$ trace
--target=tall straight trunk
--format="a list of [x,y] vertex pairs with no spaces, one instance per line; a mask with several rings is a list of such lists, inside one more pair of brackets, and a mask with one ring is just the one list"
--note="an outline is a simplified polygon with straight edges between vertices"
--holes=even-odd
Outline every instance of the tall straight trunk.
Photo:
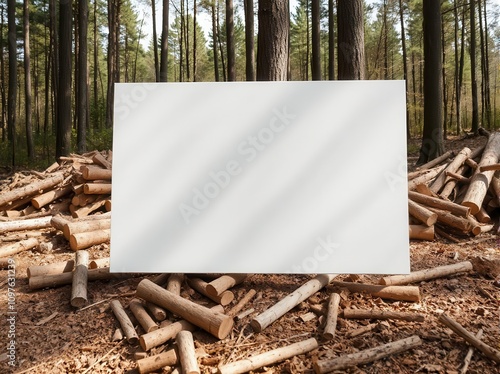
[[460,100],[461,88],[459,84],[459,56],[458,33],[459,26],[458,21],[458,17],[457,0],[454,0],[453,6],[454,18],[454,68],[455,66],[454,73],[455,97],[456,125],[456,130],[457,136],[460,132]]
[[[465,10],[462,10],[462,22],[461,39],[459,67],[459,73],[458,82],[460,93],[459,95],[461,99],[461,92],[463,85],[463,80],[465,61],[465,16]],[[462,121],[460,117],[460,121],[458,124],[459,128],[457,130],[457,135],[461,132]],[[459,103],[462,102],[460,98]]]
[[399,11],[401,32],[402,50],[403,77],[406,85],[406,89],[405,93],[406,97],[406,127],[407,139],[410,139],[411,135],[410,128],[410,116],[408,104],[408,75],[407,58],[406,37],[404,19],[404,13],[403,0],[399,0]]
[[88,73],[87,52],[88,48],[87,40],[88,36],[88,0],[78,0],[78,14],[79,32],[78,36],[79,40],[78,59],[78,91],[77,136],[77,148],[79,153],[84,153],[86,150],[86,132],[88,119],[87,115],[88,99],[88,83],[87,79]]
[[486,0],[484,3],[484,28],[483,25],[483,11],[482,0],[478,0],[478,9],[480,29],[481,56],[482,88],[482,96],[483,116],[486,120],[486,125],[488,129],[491,129],[492,124],[491,121],[491,109],[489,75],[489,64],[488,57],[489,59],[488,46],[488,32],[487,28],[486,5]]
[[485,61],[484,36],[483,32],[484,32],[483,26],[482,15],[482,8],[481,4],[482,0],[477,1],[478,8],[478,12],[480,44],[480,51],[481,55],[480,59],[481,79],[481,117],[480,115],[481,121],[480,121],[483,125],[486,119],[486,126],[489,130],[490,126],[488,119],[486,115],[486,111],[485,88]]
[[218,54],[217,39],[218,31],[216,17],[216,10],[215,1],[212,1],[211,5],[212,19],[212,46],[213,50],[214,68],[214,77],[216,82],[220,81],[219,69],[218,58]]
[[[185,53],[186,69],[186,73],[187,81],[190,81],[191,77],[190,68],[190,59],[189,28],[189,12],[188,1],[186,0],[185,12],[184,19],[185,19],[184,26],[184,35]],[[181,0],[182,3],[185,0]]]
[[99,107],[98,84],[99,60],[99,54],[98,56],[99,49],[97,29],[98,29],[97,18],[97,2],[98,1],[94,0],[93,16],[94,20],[93,31],[93,46],[94,50],[93,57],[94,64],[93,85],[93,90],[94,98],[93,102],[94,108],[94,128],[97,129],[101,127],[100,124]]
[[0,102],[1,106],[0,111],[0,128],[2,133],[1,136],[2,142],[4,142],[6,138],[6,131],[7,107],[6,102],[5,73],[4,50],[4,6],[0,10]]
[[[133,69],[133,76],[132,78],[133,82],[137,82],[137,67],[138,57],[141,39],[142,37],[142,30],[144,22],[144,17],[143,17],[140,24],[139,31],[139,36],[137,39],[137,41],[135,49],[135,55]],[[160,68],[160,80],[161,78],[162,73],[161,70],[161,66]]]
[[40,133],[40,112],[39,89],[39,73],[38,75],[39,67],[39,57],[40,53],[36,49],[36,43],[33,48],[34,50],[34,56],[33,79],[33,83],[34,93],[33,97],[34,109],[34,123],[36,130],[36,134],[39,135]]
[[[46,48],[45,59],[45,68],[44,70],[45,74],[44,101],[44,122],[43,126],[44,140],[48,134],[48,130],[50,111],[50,96],[51,98],[50,91],[51,73],[52,53],[53,55],[52,39],[47,37],[47,32],[45,27],[45,42],[44,44]],[[49,31],[50,34],[50,28]]]
[[106,112],[106,126],[110,129],[113,125],[113,113],[114,91],[114,84],[116,81],[116,69],[117,63],[115,62],[117,45],[116,47],[116,35],[115,37],[116,30],[115,26],[117,7],[116,0],[108,0],[108,27],[109,31],[108,36],[107,65],[108,78]]
[[310,50],[310,13],[309,9],[310,9],[308,0],[306,0],[305,5],[306,9],[306,55],[304,69],[305,67],[305,81],[309,80],[309,72]]
[[233,0],[226,0],[226,30],[227,52],[227,65],[228,71],[227,73],[228,81],[236,81],[235,58],[235,52],[234,29],[234,17]]
[[311,6],[312,28],[312,65],[311,63],[312,79],[315,80],[322,80],[321,67],[321,49],[320,26],[320,5],[319,0],[311,0]]
[[364,79],[365,73],[364,35],[363,4],[363,0],[337,0],[337,26],[338,30],[337,34],[338,46],[338,79],[345,80],[360,80]]
[[478,97],[477,87],[476,66],[476,36],[475,13],[475,0],[470,0],[470,49],[471,71],[471,80],[472,102],[472,132],[477,133],[479,126],[479,120]]
[[[442,60],[442,86],[443,108],[443,135],[444,139],[447,139],[447,127],[448,105],[447,82],[445,69],[446,63],[446,51],[444,27],[441,27],[441,38]],[[441,14],[441,21],[443,25],[443,17]]]
[[162,32],[161,36],[160,69],[160,82],[166,82],[168,78],[168,43],[169,21],[169,0],[163,0],[162,17]]
[[442,67],[441,34],[442,25],[441,22],[441,7],[440,2],[433,0],[423,0],[423,7],[424,57],[424,128],[419,158],[417,164],[423,164],[439,156],[443,153],[443,140],[442,111],[443,107],[442,88]]
[[71,110],[71,86],[72,46],[72,0],[60,2],[59,9],[59,32],[60,38],[59,61],[60,70],[59,79],[57,111],[56,155],[57,158],[68,155],[71,150],[71,125],[72,121]]
[[389,71],[388,54],[388,42],[387,11],[387,0],[384,0],[383,5],[383,34],[384,56],[384,79],[387,80],[389,79],[389,74],[388,76]]
[[258,25],[257,74],[257,81],[282,81],[287,79],[288,65],[289,31],[289,21],[290,21],[288,0],[259,0]]
[[[49,0],[49,11],[50,19],[49,23],[50,27],[50,38],[52,45],[52,57],[51,62],[52,68],[51,72],[52,88],[52,99],[53,116],[52,120],[55,125],[57,122],[57,102],[58,98],[59,78],[59,34],[57,24],[57,2],[54,0]],[[56,126],[52,126],[52,133],[55,134],[56,132]]]
[[416,127],[418,125],[418,121],[417,102],[417,89],[416,78],[415,57],[415,53],[413,50],[411,54],[412,72],[412,87],[414,115],[414,122]]
[[24,45],[24,63],[25,83],[24,87],[25,91],[25,126],[28,158],[31,162],[34,158],[33,129],[32,128],[32,111],[31,74],[30,67],[31,69],[30,56],[30,32],[29,9],[29,0],[23,0],[23,23]]
[[193,82],[197,82],[197,0],[193,0],[193,58]]
[[185,20],[184,17],[184,0],[181,0],[180,5],[180,23],[179,44],[179,78],[180,82],[184,82],[184,34],[185,30],[184,25]]
[[221,34],[220,20],[220,16],[219,1],[217,1],[217,38],[221,57],[221,61],[223,76],[223,81],[227,81],[227,76],[226,72],[227,72],[226,68],[226,64],[224,55],[224,51],[222,43]]
[[8,0],[7,5],[8,29],[8,42],[9,64],[9,79],[8,102],[8,136],[11,143],[11,154],[12,166],[16,166],[16,110],[17,88],[17,42],[15,9],[16,5],[16,0]]
[[153,48],[154,59],[155,73],[155,81],[158,82],[160,81],[160,69],[159,65],[158,46],[157,48],[158,40],[157,34],[156,15],[156,0],[151,0],[152,16]]
[[255,76],[254,37],[254,5],[253,0],[244,0],[245,26],[245,40],[246,62],[246,81],[255,81]]
[[334,74],[335,70],[335,36],[334,13],[334,0],[328,0],[328,28],[329,32],[328,39],[328,47],[329,52],[328,57],[328,80],[334,80],[335,78]]
[[484,0],[484,6],[483,8],[484,18],[485,46],[485,89],[487,112],[488,122],[491,125],[495,125],[492,123],[491,97],[490,82],[490,77],[489,54],[489,37],[488,28],[487,11],[486,6],[487,8],[487,2],[488,1]]

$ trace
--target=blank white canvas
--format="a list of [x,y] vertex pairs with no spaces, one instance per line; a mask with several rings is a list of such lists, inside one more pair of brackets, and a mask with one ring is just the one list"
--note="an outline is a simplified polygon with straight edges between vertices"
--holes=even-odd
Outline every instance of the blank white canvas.
[[250,273],[369,273],[384,274],[409,272],[409,253],[406,162],[405,87],[403,81],[319,81],[312,82],[154,83],[116,84],[115,89],[113,148],[113,203],[111,237],[111,272]]

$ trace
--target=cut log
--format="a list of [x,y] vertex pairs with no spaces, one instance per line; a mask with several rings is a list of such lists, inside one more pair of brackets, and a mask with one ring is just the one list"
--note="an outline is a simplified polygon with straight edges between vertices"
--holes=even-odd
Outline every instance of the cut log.
[[[196,326],[185,320],[180,320],[163,327],[162,327],[157,330],[144,334],[140,336],[140,344],[143,350],[148,351],[153,348],[160,345],[165,343],[170,340],[175,338],[177,334],[181,331],[186,330],[192,332],[196,330]],[[210,309],[214,312],[221,313],[225,312],[221,305],[217,305]]]
[[71,213],[73,218],[80,218],[88,216],[91,213],[99,209],[104,206],[106,201],[106,197],[100,196],[97,200],[92,203],[89,204],[79,208],[71,208],[73,206],[70,206],[70,210]]
[[84,193],[88,195],[110,194],[112,189],[112,184],[110,183],[85,183],[84,186]]
[[84,232],[71,235],[69,240],[70,244],[70,248],[74,251],[91,247],[93,245],[101,244],[106,242],[110,240],[110,229],[106,229],[104,230],[97,230],[88,232]]
[[145,374],[157,371],[167,366],[172,366],[177,364],[179,360],[179,357],[176,349],[171,349],[167,351],[150,357],[148,357],[137,361],[137,367],[140,374]]
[[318,374],[327,373],[336,370],[343,370],[353,366],[366,364],[380,359],[412,349],[420,345],[422,342],[419,336],[415,335],[408,338],[389,343],[370,349],[332,359],[320,360],[313,364],[315,373]]
[[207,292],[206,288],[208,283],[199,278],[191,278],[193,279],[188,279],[188,283],[193,289],[197,291],[201,294],[209,298],[213,301],[224,306],[230,304],[234,299],[234,294],[230,291],[226,290],[219,295],[218,296],[214,296]]
[[474,227],[473,223],[469,220],[470,216],[466,218],[459,217],[449,212],[439,209],[431,208],[429,209],[438,214],[438,222],[457,229],[463,231],[464,233],[468,233],[472,231]]
[[475,215],[475,219],[476,218],[478,222],[483,223],[489,223],[492,221],[491,218],[486,210],[482,207],[481,207],[480,211]]
[[46,228],[51,227],[51,222],[52,216],[29,219],[18,220],[14,221],[0,222],[0,234],[8,232],[18,231],[25,230],[31,230],[42,229]]
[[254,289],[250,289],[245,295],[236,305],[227,312],[227,316],[228,315],[233,317],[239,313],[252,298],[256,295],[256,291]]
[[73,273],[72,284],[71,306],[75,307],[80,308],[86,305],[88,301],[87,296],[88,267],[89,256],[88,252],[83,250],[78,250],[75,255],[75,269]]
[[176,337],[176,341],[178,350],[179,360],[181,364],[183,374],[200,374],[200,369],[197,361],[192,333],[189,331],[184,330],[179,332]]
[[457,181],[457,182],[466,183],[470,183],[470,178],[464,177],[464,176],[460,174],[447,171],[446,173],[446,177],[447,176]]
[[[491,170],[490,171],[478,172],[474,174],[468,188],[465,196],[461,205],[469,207],[472,214],[476,214],[480,209],[484,198],[487,192],[495,171]],[[496,132],[491,134],[488,141],[479,163],[479,168],[498,163],[500,152],[500,132]]]
[[57,216],[53,216],[50,221],[51,226],[58,230],[63,231],[64,225],[65,225],[69,222],[68,217],[64,217],[60,215],[55,215]]
[[233,326],[233,319],[221,313],[214,312],[209,309],[174,294],[164,289],[147,279],[143,279],[137,286],[136,295],[146,300],[154,303],[169,310],[174,313],[184,318],[188,321],[198,326],[220,339],[224,339],[231,331]]
[[500,170],[500,164],[498,163],[494,164],[481,166],[479,166],[479,170],[480,172],[489,171],[495,171]]
[[471,333],[450,317],[443,313],[439,316],[438,321],[449,328],[454,332],[465,340],[472,346],[481,352],[487,357],[495,362],[500,363],[500,351],[499,351],[483,342],[477,338]]
[[332,340],[335,335],[337,322],[338,312],[340,300],[340,295],[336,293],[332,293],[330,296],[328,306],[328,310],[326,318],[326,323],[322,337],[327,340]]
[[491,187],[490,190],[492,190],[495,202],[496,201],[500,206],[500,172],[496,172],[493,178],[492,179],[490,187]]
[[387,286],[358,283],[334,281],[332,283],[333,287],[347,288],[349,291],[354,292],[362,293],[364,292],[380,298],[404,301],[420,302],[420,292],[418,287],[414,286]]
[[379,325],[378,323],[374,323],[359,328],[354,330],[349,331],[346,333],[346,337],[348,338],[352,338],[366,333],[372,331],[378,327]]
[[248,274],[226,274],[214,280],[207,284],[206,290],[210,295],[215,296],[219,296],[223,292],[236,285],[244,281]]
[[74,234],[99,230],[110,229],[111,225],[111,221],[108,217],[100,220],[82,221],[69,222],[64,225],[63,229],[63,233],[66,239],[69,239]]
[[167,316],[166,311],[162,308],[150,302],[146,302],[145,304],[145,308],[149,311],[158,322],[164,321],[165,320]]
[[108,169],[105,169],[93,166],[84,166],[81,168],[82,174],[84,179],[89,180],[111,180],[112,178],[112,171]]
[[445,184],[447,179],[447,173],[455,173],[464,163],[467,158],[469,158],[472,152],[470,148],[464,147],[457,155],[448,165],[433,181],[430,185],[430,189],[436,194],[438,194]]
[[396,275],[383,277],[379,280],[379,284],[384,285],[402,285],[434,279],[460,273],[472,271],[473,267],[472,263],[469,261],[448,265],[412,272],[407,275]]
[[410,322],[423,322],[425,318],[424,315],[414,313],[402,312],[389,311],[381,310],[368,310],[347,308],[343,310],[342,316],[346,319],[377,319],[384,320],[389,319],[402,320]]
[[[447,200],[454,190],[457,185],[458,181],[457,179],[449,179],[441,191],[439,195],[441,198]],[[459,168],[455,174],[455,175],[459,175],[461,176],[470,168],[467,166],[463,165],[463,166]]]
[[184,274],[178,273],[173,273],[168,276],[167,284],[166,289],[170,292],[178,296],[180,295],[181,289],[182,284],[184,280]]
[[27,272],[27,277],[29,278],[39,276],[43,276],[55,274],[59,274],[73,271],[74,265],[75,264],[74,260],[65,261],[46,265],[35,265],[28,267]]
[[132,299],[129,304],[129,308],[143,329],[147,333],[157,330],[158,326],[149,315],[139,299]]
[[106,267],[109,267],[110,263],[110,258],[108,257],[104,257],[106,258],[102,258],[91,260],[89,264],[89,269],[94,269]]
[[0,195],[0,211],[9,209],[8,204],[16,200],[25,198],[29,196],[33,195],[41,191],[49,189],[61,184],[64,180],[63,174],[57,174],[46,178],[29,184],[23,187],[17,188],[10,191],[5,192]]
[[258,369],[268,365],[278,363],[298,355],[304,354],[318,348],[318,343],[315,337],[296,343],[260,354],[238,361],[221,366],[217,369],[219,374],[235,374],[244,373]]
[[454,157],[454,153],[451,149],[440,156],[416,168],[418,170],[423,170],[430,169],[436,166],[445,161],[449,158]]
[[38,246],[40,244],[36,238],[29,238],[12,244],[5,245],[0,248],[0,257],[9,257],[23,251],[32,249]]
[[418,176],[408,181],[408,187],[409,191],[411,191],[415,189],[419,184],[424,184],[430,181],[443,170],[445,169],[446,165],[441,165],[441,166],[434,168],[430,170],[424,174]]
[[92,157],[92,161],[97,164],[102,166],[107,169],[111,170],[112,168],[112,163],[107,160],[101,153],[97,153]]
[[330,283],[338,274],[319,274],[288,295],[277,303],[256,317],[251,322],[251,326],[255,332],[260,332],[272,323],[281,317],[296,306],[307,299],[321,289]]
[[[460,374],[466,374],[474,351],[474,347],[470,347],[465,358],[464,359],[464,364],[460,372]],[[482,337],[483,331],[482,329],[479,329],[475,336],[479,341]]]
[[422,225],[409,225],[409,239],[426,240],[430,241],[434,240],[434,226],[426,227],[428,226]]
[[[66,273],[47,275],[38,276],[29,278],[29,286],[30,290],[32,290],[49,287],[53,287],[65,285],[72,283],[72,272],[66,272]],[[94,269],[88,271],[88,281],[100,280],[119,279],[126,278],[134,276],[134,273],[109,273],[109,267],[106,268],[102,268]]]
[[119,300],[113,300],[110,302],[110,306],[122,329],[122,330],[126,337],[128,343],[132,344],[136,344],[139,340],[138,336],[130,319],[123,308]]
[[466,217],[470,214],[470,209],[455,203],[424,195],[413,191],[409,191],[408,194],[409,198],[415,202],[419,203],[426,206],[444,210],[446,210],[458,216]]
[[73,189],[69,186],[64,187],[56,189],[49,191],[31,199],[32,205],[37,209],[39,209],[53,201],[60,198],[65,196],[70,193]]
[[411,200],[408,200],[409,213],[415,218],[423,223],[427,226],[432,226],[437,220],[437,214]]

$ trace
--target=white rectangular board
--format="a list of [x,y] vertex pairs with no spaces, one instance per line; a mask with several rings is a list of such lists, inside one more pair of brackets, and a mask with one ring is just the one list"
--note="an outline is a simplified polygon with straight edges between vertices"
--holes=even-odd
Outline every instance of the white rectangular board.
[[403,81],[318,81],[312,82],[151,83],[117,84],[115,88],[113,147],[113,203],[111,235],[111,272],[250,273],[364,273],[387,274],[409,272],[409,250],[406,159],[405,85]]

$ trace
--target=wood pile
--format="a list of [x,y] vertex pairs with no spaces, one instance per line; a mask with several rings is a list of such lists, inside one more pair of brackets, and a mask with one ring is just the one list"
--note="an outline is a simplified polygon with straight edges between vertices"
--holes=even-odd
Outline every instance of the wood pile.
[[457,153],[448,152],[439,158],[421,166],[417,171],[408,174],[409,197],[408,204],[410,219],[409,234],[411,239],[433,240],[437,234],[453,242],[458,242],[460,237],[475,236],[493,229],[494,225],[491,216],[499,211],[500,203],[500,132],[490,134],[483,130],[482,134],[488,138],[486,145],[472,150],[466,146]]

